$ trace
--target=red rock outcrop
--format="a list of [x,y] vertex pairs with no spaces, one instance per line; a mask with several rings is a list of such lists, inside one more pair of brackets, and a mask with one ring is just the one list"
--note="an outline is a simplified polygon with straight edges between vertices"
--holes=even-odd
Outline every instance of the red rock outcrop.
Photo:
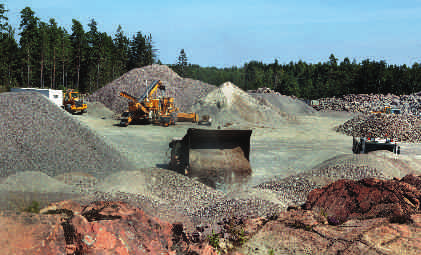
[[401,180],[397,179],[389,180],[378,180],[373,178],[369,178],[358,181],[346,180],[340,180],[322,188],[311,191],[306,202],[303,206],[304,209],[310,210],[320,211],[327,215],[335,223],[340,223],[350,219],[364,219],[382,217],[388,217],[399,222],[409,220],[410,215],[420,212],[421,191],[419,188],[421,176],[408,175]]
[[[4,226],[0,232],[0,237],[4,237],[7,242],[0,243],[0,254],[7,254],[141,254],[218,254],[205,240],[198,242],[184,232],[183,223],[171,224],[145,214],[141,209],[133,207],[123,202],[111,202],[101,201],[92,203],[82,207],[76,203],[69,201],[63,201],[50,206],[40,211],[48,214],[24,214],[17,218],[9,217],[0,217],[0,223]],[[14,236],[7,236],[7,231],[17,234]]]
[[350,220],[338,226],[333,226],[326,223],[326,218],[318,212],[298,209],[282,213],[277,219],[266,221],[261,228],[237,251],[247,254],[265,255],[270,254],[384,254],[410,254],[417,255],[421,249],[421,214],[417,214],[411,215],[412,224],[402,224],[392,223],[386,218],[381,218],[361,220]]

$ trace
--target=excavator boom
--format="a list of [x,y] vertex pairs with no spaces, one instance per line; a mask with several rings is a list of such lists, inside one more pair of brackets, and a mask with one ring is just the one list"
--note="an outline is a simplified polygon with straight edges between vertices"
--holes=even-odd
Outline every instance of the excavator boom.
[[121,96],[133,101],[134,103],[138,103],[138,102],[137,98],[125,92],[120,92],[120,96]]
[[138,121],[150,123],[161,123],[166,124],[173,123],[170,113],[174,111],[174,99],[168,97],[158,98],[156,94],[158,89],[165,90],[165,86],[163,84],[160,80],[155,80],[148,86],[147,86],[146,90],[140,98],[137,98],[125,92],[120,92],[120,96],[124,97],[130,100],[128,110],[122,115],[120,125],[125,127],[133,121]]

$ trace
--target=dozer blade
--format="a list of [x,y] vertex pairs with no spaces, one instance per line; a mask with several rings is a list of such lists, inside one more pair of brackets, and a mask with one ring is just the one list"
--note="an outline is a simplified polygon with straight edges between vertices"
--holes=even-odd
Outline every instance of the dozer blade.
[[222,130],[200,129],[190,128],[182,139],[175,139],[169,144],[172,149],[170,168],[179,172],[187,170],[190,176],[196,176],[211,175],[223,173],[251,173],[251,168],[249,160],[250,148],[250,139],[252,130]]

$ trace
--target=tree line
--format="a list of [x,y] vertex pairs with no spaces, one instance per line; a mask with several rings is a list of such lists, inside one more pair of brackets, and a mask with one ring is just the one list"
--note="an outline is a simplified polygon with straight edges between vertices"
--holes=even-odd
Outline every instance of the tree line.
[[[83,92],[93,92],[132,69],[160,62],[150,34],[143,34],[139,31],[132,38],[128,38],[120,25],[112,36],[98,30],[97,22],[92,18],[88,26],[88,31],[84,30],[83,26],[78,20],[72,19],[71,32],[60,26],[52,17],[48,23],[41,21],[28,6],[20,12],[21,19],[18,31],[19,43],[15,40],[16,29],[9,25],[4,4],[0,4],[0,86],[13,87],[35,87],[59,89],[73,88]],[[181,76],[200,80],[217,86],[229,80],[244,90],[251,90],[261,87],[267,87],[286,95],[293,95],[306,99],[339,96],[346,94],[392,93],[399,95],[421,91],[421,65],[415,62],[412,66],[402,65],[390,65],[383,61],[364,60],[359,63],[346,57],[340,62],[332,53],[326,62],[308,63],[302,61],[280,64],[277,59],[268,64],[257,61],[251,61],[240,67],[235,66],[227,68],[205,67],[189,63],[186,53],[182,48],[175,64],[168,65]]]
[[301,98],[308,99],[313,99],[338,96],[349,94],[383,94],[392,93],[398,95],[409,94],[421,91],[421,65],[415,62],[410,68],[406,65],[388,65],[384,60],[374,61],[367,59],[358,63],[354,60],[351,62],[349,58],[345,58],[340,62],[332,53],[327,62],[314,64],[301,61],[285,64],[281,64],[275,59],[273,63],[267,64],[256,61],[251,61],[245,64],[241,67],[219,68],[211,67],[202,67],[190,64],[184,70],[185,76],[194,79],[201,80],[213,84],[219,85],[227,81],[231,81],[244,90],[252,90],[262,87],[268,87],[285,95],[294,95]]
[[88,25],[89,30],[85,31],[82,24],[77,20],[73,18],[70,32],[58,25],[54,18],[49,19],[48,24],[37,17],[30,7],[26,7],[20,12],[19,43],[15,39],[16,29],[8,24],[7,10],[4,9],[4,4],[0,4],[0,85],[8,87],[34,87],[58,89],[73,88],[82,92],[91,92],[103,86],[131,69],[148,65],[154,63],[157,58],[157,51],[154,47],[151,34],[143,34],[139,31],[130,40],[125,34],[120,25],[113,36],[98,30],[98,25],[95,19],[91,19]]

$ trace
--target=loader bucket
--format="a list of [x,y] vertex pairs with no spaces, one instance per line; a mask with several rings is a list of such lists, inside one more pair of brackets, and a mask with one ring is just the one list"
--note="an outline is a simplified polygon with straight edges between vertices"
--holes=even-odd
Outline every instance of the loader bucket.
[[171,161],[169,165],[170,169],[174,170],[181,173],[187,174],[191,177],[199,177],[199,179],[207,179],[215,177],[238,175],[248,175],[252,172],[249,160],[250,148],[250,139],[252,130],[221,130],[203,129],[189,128],[187,134],[182,138],[175,139],[170,143],[171,153]]

